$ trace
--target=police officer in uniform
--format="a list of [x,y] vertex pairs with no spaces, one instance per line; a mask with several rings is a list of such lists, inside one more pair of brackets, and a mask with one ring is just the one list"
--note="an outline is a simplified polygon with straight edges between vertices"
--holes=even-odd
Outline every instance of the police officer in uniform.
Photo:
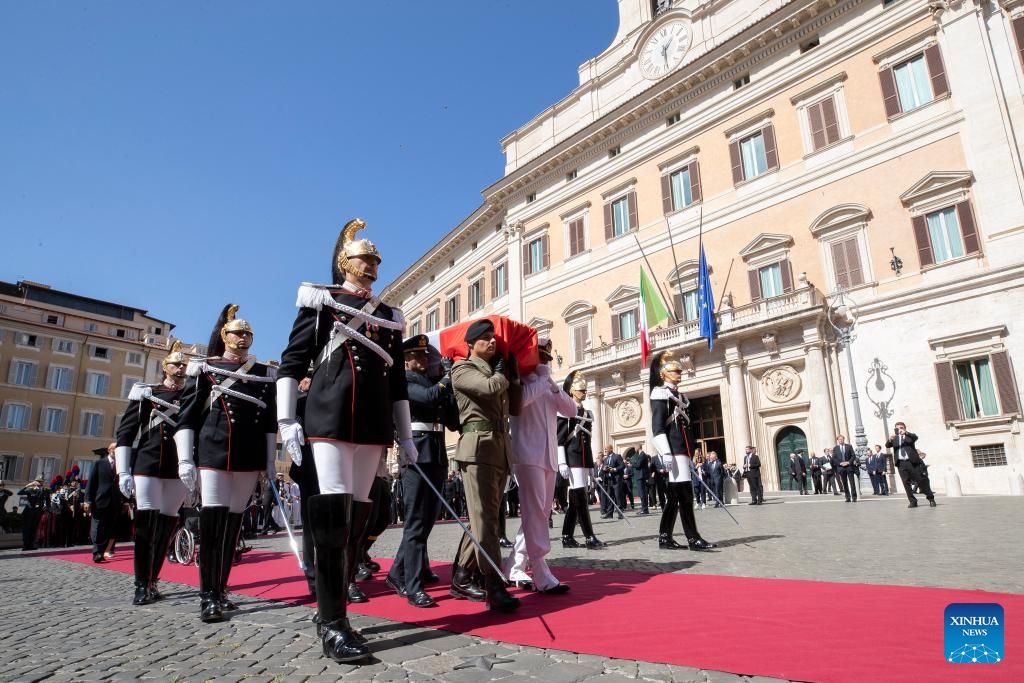
[[593,414],[582,406],[587,394],[587,381],[579,371],[570,374],[564,381],[563,390],[575,400],[575,412],[571,415],[559,415],[557,423],[558,463],[559,472],[569,482],[568,507],[563,523],[562,536],[562,546],[568,548],[581,547],[574,537],[577,521],[585,537],[585,544],[588,549],[595,549],[607,546],[594,535],[587,499],[587,488],[590,473],[595,466],[592,450],[592,439],[590,430],[593,422]]
[[653,442],[668,471],[668,498],[661,519],[659,530],[659,547],[665,549],[684,549],[688,547],[674,541],[673,536],[676,515],[678,510],[689,549],[701,551],[709,550],[716,546],[702,539],[698,531],[693,510],[693,488],[688,429],[690,421],[687,411],[690,402],[678,389],[682,371],[682,365],[674,359],[669,350],[655,356],[650,369],[650,396]]
[[[312,443],[320,494],[308,498],[308,530],[313,536],[316,559],[315,576],[318,605],[318,630],[324,656],[339,662],[357,661],[370,655],[364,638],[353,630],[347,618],[348,585],[353,581],[371,509],[370,493],[383,451],[394,443],[397,430],[401,459],[418,459],[412,436],[405,372],[401,364],[404,321],[400,311],[383,303],[371,292],[381,257],[371,241],[354,237],[366,225],[360,218],[347,222],[338,238],[332,260],[333,286],[301,284],[297,299],[298,313],[280,366],[278,385],[278,422],[283,446],[295,462],[302,463],[301,447],[307,436]],[[296,421],[297,386],[313,362],[315,367],[307,396],[303,426]]]
[[224,618],[223,612],[237,609],[227,597],[227,585],[244,512],[254,490],[260,472],[266,470],[271,477],[275,471],[276,447],[275,395],[272,385],[276,378],[274,368],[258,362],[248,351],[253,341],[253,330],[247,321],[236,317],[237,304],[229,304],[223,310],[213,330],[208,346],[209,358],[190,360],[186,372],[188,378],[183,393],[181,417],[174,439],[177,450],[179,477],[189,490],[194,490],[198,477],[201,488],[200,532],[202,537],[199,553],[201,621],[218,622]]
[[170,354],[161,361],[165,377],[162,383],[153,385],[137,383],[129,393],[129,403],[117,430],[115,457],[119,488],[126,498],[136,497],[134,560],[135,586],[133,605],[144,605],[163,598],[157,588],[157,582],[178,517],[178,511],[184,501],[187,491],[178,476],[178,460],[173,435],[178,423],[182,392],[185,384],[188,360],[181,350],[181,341],[175,341]]

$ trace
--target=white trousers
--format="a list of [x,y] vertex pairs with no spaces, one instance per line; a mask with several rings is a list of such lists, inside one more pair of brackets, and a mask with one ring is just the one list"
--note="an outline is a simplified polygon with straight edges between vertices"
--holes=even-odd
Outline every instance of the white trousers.
[[134,480],[138,510],[157,510],[161,515],[177,516],[180,508],[187,494],[187,489],[179,478],[167,479],[150,476],[134,475]]
[[673,455],[663,458],[667,466],[670,483],[691,482],[691,460],[689,456],[683,455]]
[[221,506],[228,507],[231,513],[243,513],[255,489],[259,471],[238,472],[210,469],[200,469],[200,487],[203,506]]
[[370,490],[381,461],[384,450],[381,446],[357,444],[333,440],[312,440],[312,446],[321,494],[330,494],[345,493],[352,494],[354,501],[368,502]]
[[[550,551],[550,539],[548,521],[553,499],[556,472],[544,467],[528,465],[513,465],[513,471],[519,486],[519,493],[521,524],[515,538],[514,548],[510,557],[511,565],[508,578],[513,581],[532,580],[537,589],[544,590],[552,588],[560,583],[550,570],[544,558]],[[526,571],[532,568],[532,578]]]
[[570,488],[573,489],[586,488],[588,485],[591,472],[590,468],[581,467],[581,468],[572,467],[570,470]]

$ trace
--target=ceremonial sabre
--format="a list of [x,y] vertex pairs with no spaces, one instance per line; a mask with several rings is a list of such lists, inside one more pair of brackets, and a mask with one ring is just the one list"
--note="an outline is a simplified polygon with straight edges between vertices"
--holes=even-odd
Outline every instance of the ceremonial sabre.
[[738,526],[741,526],[737,519],[728,511],[726,505],[717,497],[713,491],[700,477],[696,470],[696,469],[691,460],[690,463],[691,477],[696,479],[705,488],[707,492],[732,519]]
[[487,561],[498,574],[505,583],[508,583],[508,579],[489,554],[470,530],[467,525],[462,522],[459,516],[443,496],[424,473],[417,463],[410,461],[408,464],[414,468],[431,490],[438,498],[454,519],[460,526],[474,545],[483,555]]
[[276,501],[282,512],[282,520],[289,538],[290,545],[298,560],[300,570],[305,573],[308,569],[302,557],[286,515],[285,514],[285,509],[276,486],[273,481],[267,483],[272,490]]
[[628,520],[623,511],[619,508],[614,499],[605,488],[601,485],[599,480],[595,477],[590,477],[605,495],[609,501],[622,517],[622,520],[626,522],[628,526],[632,528],[633,526]]

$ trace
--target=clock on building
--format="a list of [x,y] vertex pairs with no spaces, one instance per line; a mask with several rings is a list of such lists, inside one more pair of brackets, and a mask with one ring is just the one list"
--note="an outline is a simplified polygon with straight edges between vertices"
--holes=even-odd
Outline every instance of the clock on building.
[[691,31],[689,22],[676,20],[665,23],[657,29],[644,43],[639,56],[639,65],[641,73],[646,79],[659,79],[677,67],[682,61],[690,45],[691,39]]

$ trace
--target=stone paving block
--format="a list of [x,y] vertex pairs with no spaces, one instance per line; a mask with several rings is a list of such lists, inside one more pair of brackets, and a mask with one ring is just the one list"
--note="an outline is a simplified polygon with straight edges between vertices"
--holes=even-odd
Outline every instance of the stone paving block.
[[737,674],[726,672],[708,670],[704,670],[705,680],[709,683],[738,683],[747,681],[746,677]]
[[433,654],[432,650],[416,645],[398,645],[391,647],[371,647],[374,657],[386,663],[399,664],[408,661],[419,659]]
[[592,677],[603,672],[603,668],[599,668],[592,666],[578,664],[564,663],[555,663],[537,672],[535,676],[540,679],[547,681],[557,681],[562,682],[579,681]]
[[685,667],[673,665],[668,665],[669,671],[672,677],[673,683],[705,683],[706,679],[704,671],[700,669],[689,667]]
[[637,675],[645,680],[656,681],[663,681],[668,682],[672,681],[672,675],[667,665],[659,663],[637,662]]
[[618,673],[602,673],[588,678],[582,679],[583,683],[624,683],[638,680],[637,678],[628,676]]

